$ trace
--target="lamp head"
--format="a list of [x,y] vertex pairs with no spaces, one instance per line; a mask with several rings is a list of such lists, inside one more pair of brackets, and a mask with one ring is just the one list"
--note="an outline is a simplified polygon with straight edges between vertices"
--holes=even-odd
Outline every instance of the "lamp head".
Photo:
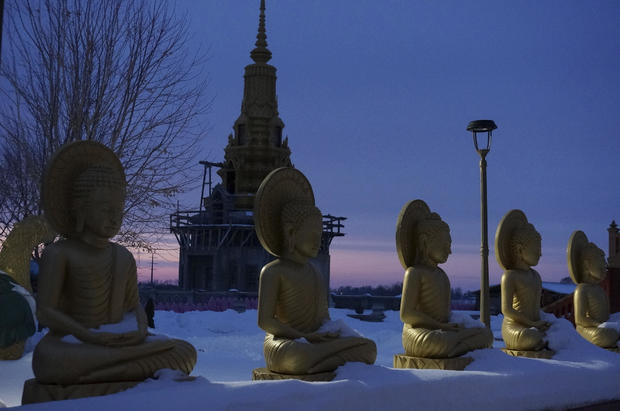
[[[486,155],[490,150],[491,141],[492,137],[492,131],[498,128],[493,120],[476,120],[470,122],[467,127],[467,131],[471,131],[473,135],[474,144],[477,152],[481,155]],[[485,146],[481,148],[478,143],[478,133],[482,133],[487,131],[487,138]]]

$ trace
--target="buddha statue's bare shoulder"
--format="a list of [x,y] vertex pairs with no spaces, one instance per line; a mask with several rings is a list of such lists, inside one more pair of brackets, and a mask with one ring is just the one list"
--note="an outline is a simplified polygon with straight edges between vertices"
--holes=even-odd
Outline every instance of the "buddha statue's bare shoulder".
[[515,281],[521,277],[524,273],[524,271],[516,269],[509,269],[505,271],[504,272],[502,276],[502,281]]
[[413,267],[408,267],[405,272],[405,278],[416,277],[421,277],[434,274],[435,269],[423,266],[411,266]]
[[262,269],[260,275],[261,277],[265,276],[269,277],[278,276],[278,275],[286,272],[288,266],[287,262],[280,259],[276,259],[265,265]]
[[110,243],[111,247],[113,247],[115,253],[115,257],[118,263],[122,266],[132,267],[135,272],[135,259],[132,253],[125,247],[117,243]]

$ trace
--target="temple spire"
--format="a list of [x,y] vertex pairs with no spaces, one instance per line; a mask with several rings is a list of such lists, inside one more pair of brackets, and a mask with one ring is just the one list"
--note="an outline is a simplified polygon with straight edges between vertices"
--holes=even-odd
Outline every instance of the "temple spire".
[[257,40],[255,44],[256,47],[251,51],[250,55],[254,62],[258,64],[264,64],[268,62],[271,58],[271,52],[267,48],[266,34],[265,23],[265,0],[261,0],[260,7],[259,23],[257,36]]

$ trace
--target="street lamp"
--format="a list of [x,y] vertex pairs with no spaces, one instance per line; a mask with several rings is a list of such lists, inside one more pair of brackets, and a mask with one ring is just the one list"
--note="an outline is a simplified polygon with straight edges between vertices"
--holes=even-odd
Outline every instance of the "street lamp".
[[[480,301],[480,317],[487,328],[490,328],[490,317],[489,302],[490,298],[489,287],[489,280],[488,257],[489,252],[488,243],[488,231],[487,200],[486,155],[489,153],[492,139],[492,131],[497,128],[496,124],[491,120],[476,120],[470,122],[467,127],[467,130],[472,132],[474,144],[476,150],[480,156],[480,173],[481,195],[481,278]],[[486,144],[483,146],[478,143],[478,133],[486,133]]]

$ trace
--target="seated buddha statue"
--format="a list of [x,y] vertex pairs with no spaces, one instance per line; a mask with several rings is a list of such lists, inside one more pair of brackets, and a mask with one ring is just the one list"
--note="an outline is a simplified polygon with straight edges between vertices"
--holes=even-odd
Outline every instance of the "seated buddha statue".
[[[538,264],[541,255],[541,237],[533,225],[529,223],[524,213],[519,210],[512,210],[503,217],[498,226],[495,239],[495,253],[497,261],[504,270],[501,280],[501,309],[504,317],[502,325],[502,335],[508,354],[527,356],[539,356],[534,353],[527,354],[527,352],[545,351],[551,353],[546,347],[546,331],[549,327],[550,323],[541,319],[540,314],[540,306],[542,287],[541,276],[532,267]],[[520,351],[521,353],[509,352]]]
[[600,347],[618,349],[619,332],[615,328],[601,327],[602,324],[609,320],[609,303],[607,295],[600,284],[606,278],[606,264],[604,252],[593,243],[589,242],[585,234],[581,231],[574,231],[570,238],[567,249],[567,256],[569,272],[572,280],[577,286],[574,293],[574,310],[576,330],[583,338]]
[[357,335],[350,329],[334,328],[329,316],[327,287],[323,276],[309,260],[317,255],[321,244],[322,226],[322,214],[314,205],[314,196],[309,182],[301,172],[292,168],[279,168],[270,173],[262,182],[255,199],[255,225],[258,237],[265,249],[278,258],[263,267],[259,278],[258,326],[267,332],[264,342],[264,356],[269,371],[282,374],[297,375],[322,373],[331,371],[347,362],[362,362],[372,365],[376,358],[376,347],[373,341]]
[[54,234],[43,216],[35,216],[31,215],[16,223],[2,244],[0,251],[0,314],[0,360],[15,360],[22,356],[27,338],[34,334],[36,330],[36,306],[30,279],[30,263],[33,248],[42,243],[53,242]]
[[184,341],[147,334],[147,318],[139,301],[135,259],[125,247],[109,240],[120,231],[125,193],[125,175],[120,162],[113,152],[101,144],[91,141],[80,141],[63,146],[50,161],[42,186],[42,202],[46,216],[54,229],[62,235],[63,239],[45,248],[40,266],[37,316],[40,322],[50,330],[34,349],[32,365],[37,384],[69,385],[129,381],[140,381],[150,377],[159,369],[170,368],[189,374],[196,361],[196,352],[192,345]]
[[447,275],[438,265],[446,262],[451,251],[451,240],[449,226],[421,200],[413,200],[404,206],[398,218],[396,237],[396,245],[399,258],[406,271],[404,277],[400,313],[403,326],[402,342],[407,356],[427,358],[451,358],[460,356],[472,350],[491,347],[493,339],[491,331],[480,323],[478,327],[451,320],[450,300],[451,296],[450,282]]

